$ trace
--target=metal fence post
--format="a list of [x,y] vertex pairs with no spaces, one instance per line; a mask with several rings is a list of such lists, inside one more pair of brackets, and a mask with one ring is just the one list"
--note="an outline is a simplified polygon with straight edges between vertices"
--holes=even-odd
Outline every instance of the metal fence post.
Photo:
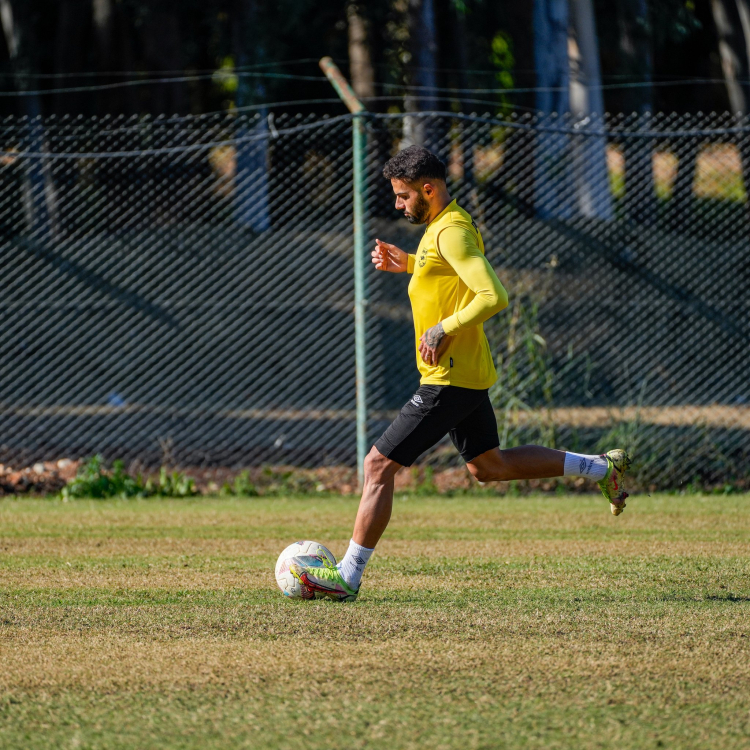
[[365,334],[367,294],[366,282],[365,231],[366,151],[365,108],[343,75],[330,57],[323,57],[318,64],[342,100],[353,114],[353,176],[354,274],[356,401],[356,431],[358,479],[361,487],[364,480],[364,461],[367,450],[367,359]]
[[353,200],[354,246],[355,316],[355,334],[357,445],[357,464],[359,481],[362,486],[364,479],[364,461],[367,449],[367,361],[365,328],[366,324],[367,285],[366,272],[365,243],[366,135],[364,118],[361,113],[354,116],[353,123]]

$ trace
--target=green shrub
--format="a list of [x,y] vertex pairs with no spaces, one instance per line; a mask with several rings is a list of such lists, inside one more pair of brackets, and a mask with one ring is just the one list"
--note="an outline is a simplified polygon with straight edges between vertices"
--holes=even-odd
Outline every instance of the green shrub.
[[434,469],[428,465],[424,467],[423,478],[420,478],[420,469],[414,465],[411,470],[411,474],[414,482],[414,486],[410,493],[417,495],[425,495],[429,496],[439,494],[437,487],[434,481]]
[[221,494],[224,495],[242,497],[256,497],[260,494],[256,486],[251,480],[249,471],[245,470],[240,473],[235,479],[233,483],[225,482],[221,489]]
[[102,455],[96,455],[81,463],[76,476],[60,492],[61,498],[66,501],[75,498],[123,498],[158,496],[163,497],[187,497],[197,494],[193,480],[180,472],[169,473],[162,467],[157,481],[152,480],[144,481],[140,473],[133,476],[126,473],[123,460],[115,460],[110,470],[106,469]]
[[198,494],[193,479],[186,476],[183,473],[175,471],[169,473],[166,468],[161,467],[158,481],[149,480],[146,484],[146,491],[148,496],[169,497],[188,497]]
[[235,479],[233,489],[233,494],[242,497],[255,497],[259,495],[259,493],[255,485],[250,479],[250,475],[248,471],[242,471]]
[[119,460],[114,461],[110,472],[105,470],[102,456],[97,455],[88,459],[79,467],[76,477],[65,486],[60,493],[63,500],[82,497],[97,498],[105,498],[114,497],[127,498],[148,495],[147,488],[139,474],[134,478],[125,472],[123,461]]

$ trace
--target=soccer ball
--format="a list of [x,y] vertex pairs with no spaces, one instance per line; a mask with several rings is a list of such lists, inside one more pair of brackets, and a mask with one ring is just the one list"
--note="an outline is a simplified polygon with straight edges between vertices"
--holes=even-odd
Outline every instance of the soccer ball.
[[323,545],[314,541],[307,540],[294,542],[282,551],[276,563],[275,572],[276,581],[283,594],[288,597],[293,598],[312,599],[316,598],[315,592],[311,591],[290,573],[290,565],[293,557],[302,557],[305,564],[316,566],[324,566],[324,559],[336,566],[336,560],[333,554]]

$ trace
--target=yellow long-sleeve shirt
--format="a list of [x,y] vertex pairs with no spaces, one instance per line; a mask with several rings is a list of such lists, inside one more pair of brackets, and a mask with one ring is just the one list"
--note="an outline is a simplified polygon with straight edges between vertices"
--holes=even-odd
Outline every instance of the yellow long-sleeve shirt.
[[[409,255],[407,269],[412,275],[408,288],[414,320],[418,367],[422,384],[451,385],[474,389],[489,388],[497,378],[492,355],[481,323],[508,305],[507,293],[485,257],[482,236],[469,215],[453,201],[428,225],[415,255]],[[418,351],[421,334],[441,322],[451,342],[436,366],[426,365]]]

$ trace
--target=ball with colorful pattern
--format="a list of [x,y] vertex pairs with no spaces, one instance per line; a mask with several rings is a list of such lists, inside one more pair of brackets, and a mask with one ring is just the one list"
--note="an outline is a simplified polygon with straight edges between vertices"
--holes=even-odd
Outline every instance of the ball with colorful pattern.
[[290,572],[290,565],[295,557],[306,565],[313,566],[336,565],[336,560],[333,554],[323,545],[317,542],[309,540],[295,542],[285,548],[279,556],[275,569],[275,575],[278,586],[285,596],[296,599],[312,599],[316,598],[315,592],[311,591],[298,579]]

